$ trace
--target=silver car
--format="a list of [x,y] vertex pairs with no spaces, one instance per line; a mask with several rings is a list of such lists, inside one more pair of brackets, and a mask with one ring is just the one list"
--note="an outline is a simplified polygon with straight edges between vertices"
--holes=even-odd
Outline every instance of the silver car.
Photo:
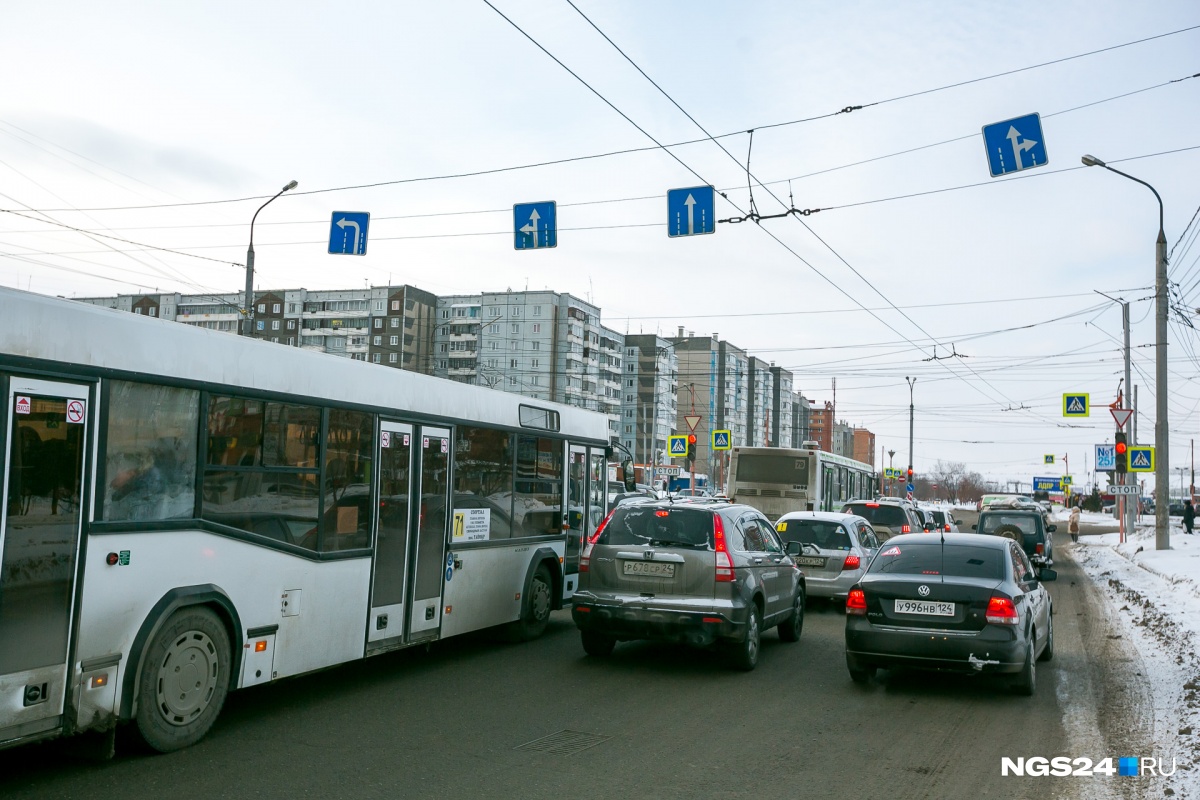
[[774,625],[785,643],[798,641],[803,624],[805,593],[803,576],[764,516],[749,506],[714,500],[677,502],[666,500],[618,505],[588,542],[580,560],[580,585],[573,598],[572,618],[580,631],[583,649],[591,656],[609,656],[618,641],[650,639],[703,646],[715,643],[723,647],[735,667],[746,671],[756,667],[762,633]]
[[879,545],[875,531],[864,518],[851,514],[828,512],[792,512],[781,517],[776,524],[776,530],[786,547],[791,541],[815,547],[815,551],[808,548],[794,558],[804,574],[807,594],[811,597],[825,597],[844,600],[852,586],[862,578],[872,557]]

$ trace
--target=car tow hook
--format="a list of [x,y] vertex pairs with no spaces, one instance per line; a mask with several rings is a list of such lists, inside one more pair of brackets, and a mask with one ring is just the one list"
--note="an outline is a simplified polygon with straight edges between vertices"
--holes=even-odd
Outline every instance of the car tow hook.
[[968,656],[968,663],[974,668],[976,672],[981,672],[985,666],[992,666],[1001,664],[998,660],[985,660],[977,659],[973,653]]

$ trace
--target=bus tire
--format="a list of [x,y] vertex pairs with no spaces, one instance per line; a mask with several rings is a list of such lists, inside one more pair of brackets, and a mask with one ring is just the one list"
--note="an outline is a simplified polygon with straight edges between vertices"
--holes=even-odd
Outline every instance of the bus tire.
[[136,723],[141,738],[153,749],[164,753],[178,750],[196,743],[208,732],[222,708],[229,687],[232,658],[229,639],[225,626],[214,612],[202,606],[182,608],[170,616],[153,638],[142,657]]
[[553,602],[553,582],[548,569],[543,564],[538,566],[531,580],[523,604],[521,618],[510,625],[510,632],[516,641],[529,641],[540,637],[547,626]]

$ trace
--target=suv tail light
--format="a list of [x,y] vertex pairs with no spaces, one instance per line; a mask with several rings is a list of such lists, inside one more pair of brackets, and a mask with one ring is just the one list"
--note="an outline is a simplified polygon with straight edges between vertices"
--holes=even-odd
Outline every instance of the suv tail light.
[[860,589],[852,589],[848,595],[846,605],[846,613],[849,615],[855,615],[866,616],[867,607],[864,592]]
[[734,569],[731,557],[726,545],[723,522],[719,513],[713,513],[715,558],[715,582],[731,582],[735,581]]
[[843,566],[843,570],[854,570],[859,568],[861,564],[860,556],[853,554],[851,554],[846,556]]
[[1042,543],[1038,543],[1035,548],[1035,553],[1039,555],[1044,555],[1044,546]]
[[947,532],[951,532],[951,525],[948,523],[944,525],[944,531]]
[[603,532],[615,512],[615,508],[608,513],[591,537],[589,537],[580,557],[579,568],[580,573],[588,572],[590,565],[590,557],[595,544]]
[[1011,598],[1000,596],[992,596],[989,601],[985,616],[987,622],[995,624],[1017,625],[1021,619]]
[[900,533],[911,533],[911,526],[907,524],[903,524],[900,529]]

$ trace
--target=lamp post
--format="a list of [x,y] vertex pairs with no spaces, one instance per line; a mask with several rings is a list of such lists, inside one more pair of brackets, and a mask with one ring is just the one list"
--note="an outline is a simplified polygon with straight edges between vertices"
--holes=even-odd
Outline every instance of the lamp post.
[[[1099,166],[1145,186],[1154,193],[1160,208],[1160,223],[1156,244],[1156,268],[1155,277],[1156,299],[1156,323],[1155,327],[1156,369],[1155,387],[1156,399],[1155,439],[1155,482],[1159,494],[1169,499],[1169,454],[1167,350],[1167,312],[1168,308],[1166,258],[1166,239],[1163,225],[1164,209],[1160,194],[1148,183],[1111,167],[1094,156],[1084,155],[1081,160],[1085,166]],[[1155,502],[1156,550],[1170,550],[1168,503]]]
[[[913,423],[914,415],[913,392],[913,387],[918,378],[914,377],[906,377],[905,379],[908,383],[910,390],[910,419],[909,454],[908,471],[906,475],[906,484],[913,474]],[[906,497],[911,500],[913,498],[907,494],[907,485],[906,487]]]
[[281,195],[297,186],[297,181],[292,180],[275,195],[268,200],[257,210],[252,218],[250,229],[250,241],[247,255],[246,270],[245,303],[245,313],[243,325],[243,336],[253,336],[253,310],[254,306],[253,291],[254,258],[253,237],[253,227],[259,212]]

